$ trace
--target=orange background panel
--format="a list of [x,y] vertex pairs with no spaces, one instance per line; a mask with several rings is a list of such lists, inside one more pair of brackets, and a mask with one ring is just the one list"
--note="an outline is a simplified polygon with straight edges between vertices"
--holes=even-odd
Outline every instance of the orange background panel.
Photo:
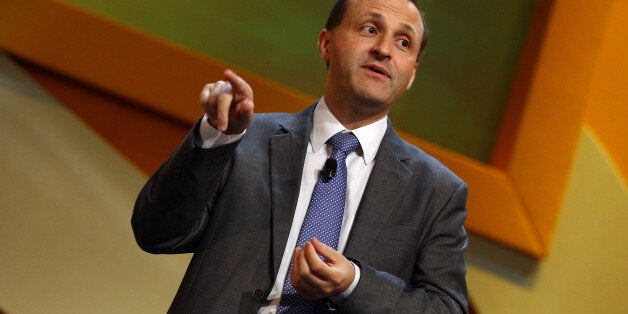
[[628,53],[628,1],[614,1],[612,12],[608,20],[607,29],[602,39],[603,43],[595,74],[592,79],[593,81],[586,114],[586,121],[597,135],[606,148],[613,161],[624,178],[624,182],[628,182]]
[[606,29],[606,23],[611,7],[611,1],[598,1],[594,3],[583,0],[563,0],[555,2],[542,45],[524,110],[521,117],[521,125],[508,168],[509,173],[522,198],[543,242],[550,246],[558,216],[564,190],[571,168],[571,157],[574,153],[592,81],[593,75],[600,52],[603,35]]
[[153,173],[174,150],[188,132],[192,124],[179,121],[143,108],[134,103],[89,87],[75,81],[60,76],[27,63],[23,62],[21,64],[28,72],[30,76],[34,79],[56,99],[73,111],[95,131],[121,152],[133,163],[147,174]]

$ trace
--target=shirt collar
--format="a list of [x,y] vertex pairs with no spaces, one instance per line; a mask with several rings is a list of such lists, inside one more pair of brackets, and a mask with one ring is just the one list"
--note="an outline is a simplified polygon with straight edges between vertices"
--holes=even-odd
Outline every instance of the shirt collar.
[[[313,124],[313,128],[309,138],[314,152],[318,152],[324,145],[329,138],[340,131],[347,130],[334,116],[328,108],[323,97],[319,101],[314,111]],[[364,160],[365,164],[371,163],[374,159],[387,128],[387,117],[383,118],[365,126],[350,131],[357,137],[363,153],[361,156]]]

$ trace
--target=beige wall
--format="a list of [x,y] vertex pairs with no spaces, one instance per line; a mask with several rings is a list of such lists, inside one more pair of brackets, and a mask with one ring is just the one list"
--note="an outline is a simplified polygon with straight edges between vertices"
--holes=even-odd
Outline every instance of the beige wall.
[[135,244],[130,225],[130,219],[134,198],[147,178],[64,108],[31,83],[19,69],[0,53],[0,309],[12,313],[164,313],[172,299],[187,266],[189,256],[154,256],[141,252]]
[[481,313],[625,313],[628,307],[628,236],[626,232],[628,212],[628,188],[590,128],[584,127],[580,138],[579,147],[568,186],[552,250],[547,258],[539,262],[477,238],[472,238],[467,256],[468,264],[467,279],[472,300]]

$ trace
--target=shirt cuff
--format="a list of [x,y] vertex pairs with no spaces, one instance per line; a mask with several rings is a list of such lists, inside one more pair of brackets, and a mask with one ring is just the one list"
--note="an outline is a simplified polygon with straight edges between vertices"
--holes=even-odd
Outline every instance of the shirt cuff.
[[351,262],[354,268],[355,272],[354,280],[351,284],[345,291],[338,295],[331,297],[332,301],[339,301],[348,298],[355,289],[359,281],[361,276],[360,267],[355,264],[355,263]]
[[242,138],[246,131],[245,129],[241,134],[237,134],[231,135],[225,134],[219,131],[209,124],[208,120],[207,115],[204,115],[200,123],[199,130],[199,136],[195,138],[196,145],[205,148],[211,148],[232,143],[236,142]]

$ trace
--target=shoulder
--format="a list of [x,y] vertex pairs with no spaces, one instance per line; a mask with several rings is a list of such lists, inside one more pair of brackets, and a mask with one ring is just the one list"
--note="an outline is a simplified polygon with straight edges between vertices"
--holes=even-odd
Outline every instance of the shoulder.
[[282,133],[295,131],[304,128],[308,130],[312,127],[313,112],[315,106],[312,105],[299,112],[295,113],[276,112],[270,113],[259,113],[255,114],[252,122],[247,131],[249,134],[249,130],[253,132],[261,132],[262,134],[266,134],[278,132]]
[[258,113],[260,114],[255,114],[252,122],[247,129],[246,133],[246,137],[272,136],[283,130],[282,125],[286,123],[286,121],[290,121],[294,118],[294,114],[286,113]]
[[274,112],[272,113],[256,113],[254,116],[252,124],[251,122],[251,127],[262,128],[266,128],[275,126],[283,121],[291,119],[295,114],[280,112]]
[[465,183],[461,178],[439,160],[413,144],[409,143],[397,136],[397,133],[392,136],[388,136],[389,139],[386,143],[399,159],[401,163],[411,171],[415,177],[419,178],[425,182],[430,182],[439,185],[446,185],[455,188]]

